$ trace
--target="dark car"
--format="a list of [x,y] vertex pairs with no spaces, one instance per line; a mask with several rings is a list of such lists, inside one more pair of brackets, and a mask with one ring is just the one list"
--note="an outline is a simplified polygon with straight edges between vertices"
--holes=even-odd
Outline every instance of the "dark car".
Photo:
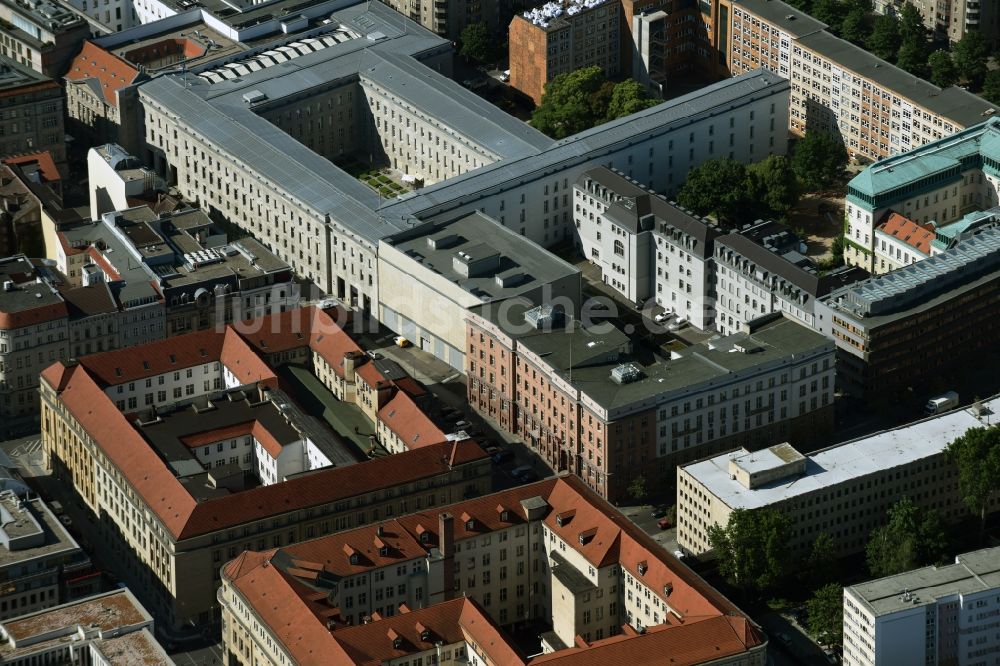
[[532,470],[528,470],[519,475],[519,480],[524,483],[536,481],[540,478],[536,472]]
[[669,507],[666,505],[658,505],[653,508],[650,514],[650,518],[660,518],[665,516]]
[[495,453],[491,456],[492,461],[496,464],[500,464],[514,460],[514,456],[512,452],[506,450],[502,450]]

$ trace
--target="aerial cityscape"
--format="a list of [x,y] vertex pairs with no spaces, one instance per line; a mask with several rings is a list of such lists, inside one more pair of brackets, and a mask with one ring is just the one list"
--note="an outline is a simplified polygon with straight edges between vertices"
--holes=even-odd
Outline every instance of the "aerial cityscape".
[[0,0],[0,664],[14,666],[696,666],[1000,666],[1000,2],[989,0]]

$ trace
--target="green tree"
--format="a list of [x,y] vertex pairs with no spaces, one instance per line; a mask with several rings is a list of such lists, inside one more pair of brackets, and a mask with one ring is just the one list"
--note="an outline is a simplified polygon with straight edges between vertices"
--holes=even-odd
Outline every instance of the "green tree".
[[896,54],[901,44],[899,22],[896,17],[889,15],[880,15],[874,22],[871,34],[868,39],[867,44],[870,51],[878,57],[891,62],[895,61]]
[[745,592],[760,592],[777,584],[786,575],[787,561],[787,544],[790,531],[790,521],[784,514],[772,507],[752,511],[737,509],[733,511],[726,526],[713,525],[708,528],[709,541],[716,555],[720,572]]
[[897,59],[897,66],[916,76],[923,76],[926,64],[927,64],[926,49],[924,45],[908,39],[904,41],[898,52]]
[[991,102],[1000,105],[1000,70],[992,70],[986,75],[980,95]]
[[806,564],[805,573],[807,582],[813,587],[837,580],[839,569],[839,563],[833,538],[829,533],[821,532],[813,542]]
[[987,64],[989,53],[985,40],[980,32],[974,30],[966,33],[964,37],[954,45],[952,50],[954,62],[960,74],[973,88],[978,89],[983,83],[988,71]]
[[979,517],[980,523],[979,541],[983,540],[987,508],[990,500],[1000,489],[1000,426],[993,426],[989,428],[973,428],[949,444],[945,450],[946,456],[957,468],[959,476],[959,491],[965,504],[971,512]]
[[928,63],[930,70],[930,81],[941,88],[946,88],[954,84],[958,79],[958,71],[949,53],[945,50],[936,50],[928,57]]
[[600,67],[592,66],[557,76],[546,84],[545,91],[540,104],[532,114],[531,123],[535,128],[554,138],[562,138],[590,128],[603,121],[606,116],[614,85],[607,81]]
[[844,39],[863,46],[868,40],[870,33],[868,18],[868,13],[865,9],[856,8],[847,13],[840,25],[840,36]]
[[816,637],[821,639],[824,643],[839,645],[842,640],[843,614],[843,589],[838,583],[830,583],[814,591],[813,595],[807,603],[806,608],[808,629]]
[[808,14],[812,12],[812,0],[788,0],[787,4],[788,4],[803,12]]
[[633,479],[627,489],[628,494],[637,502],[642,503],[648,494],[646,479],[642,474]]
[[884,577],[940,561],[949,546],[940,514],[935,509],[927,510],[920,509],[906,496],[889,508],[886,524],[872,531],[866,549],[866,559],[869,570],[874,577]]
[[493,61],[496,53],[495,46],[495,39],[484,22],[468,24],[462,31],[460,36],[461,46],[460,54],[464,57],[482,63],[489,63]]
[[845,14],[845,6],[838,0],[813,0],[811,15],[816,19],[832,27],[838,33]]
[[606,117],[609,121],[632,114],[660,103],[660,101],[651,97],[645,87],[633,79],[627,79],[615,85],[610,100]]
[[922,15],[919,10],[912,4],[906,1],[899,12],[899,26],[901,38],[904,42],[908,40],[922,42],[926,42],[927,38],[927,30],[924,24]]
[[830,133],[811,131],[797,142],[792,160],[792,167],[806,191],[814,192],[830,186],[841,178],[848,161],[847,153],[841,140]]
[[751,181],[753,200],[761,204],[761,209],[757,211],[758,216],[780,218],[785,216],[790,208],[799,200],[799,187],[797,179],[790,162],[785,156],[773,155],[760,162],[750,165],[747,170]]
[[733,226],[745,219],[748,204],[752,204],[752,184],[746,166],[729,158],[716,158],[705,162],[689,172],[686,180],[677,196],[678,203],[700,215],[713,214],[721,226]]

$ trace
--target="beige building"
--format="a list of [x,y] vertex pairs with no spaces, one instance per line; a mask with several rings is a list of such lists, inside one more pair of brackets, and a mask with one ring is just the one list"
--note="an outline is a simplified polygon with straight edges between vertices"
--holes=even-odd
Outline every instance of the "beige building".
[[342,331],[325,312],[307,308],[214,331],[199,332],[125,350],[83,357],[73,364],[55,363],[42,373],[42,439],[48,468],[74,490],[81,506],[95,515],[95,526],[81,525],[106,561],[117,562],[116,573],[142,595],[151,612],[168,628],[210,625],[218,608],[215,595],[221,563],[243,550],[276,547],[414,510],[480,494],[489,488],[490,460],[473,441],[447,442],[369,461],[277,389],[277,377],[268,365],[304,361],[317,350],[333,365]]
[[[676,664],[764,664],[765,638],[746,616],[573,477],[559,477],[435,509],[429,509],[292,546],[243,554],[223,567],[223,640],[231,664],[416,663],[434,654],[439,663],[514,666],[537,664],[624,663],[628,658],[655,654]],[[506,634],[526,622],[532,623],[530,658]],[[271,600],[277,596],[285,601],[277,606]]]
[[138,663],[148,666],[168,666],[174,663],[155,639],[153,619],[129,590],[125,589],[96,595],[74,602],[22,615],[0,623],[0,660],[7,666],[37,666],[43,664],[64,664],[68,666],[125,666]]
[[983,35],[988,45],[995,47],[1000,36],[1000,13],[995,2],[976,0],[874,0],[874,9],[877,13],[898,15],[904,3],[907,2],[917,8],[923,18],[925,27],[938,35],[946,37],[953,44],[972,31],[978,31]]
[[815,130],[839,134],[850,156],[857,159],[876,160],[900,153],[944,137],[987,119],[995,108],[991,103],[955,86],[943,90],[877,58],[863,49],[831,34],[823,23],[779,0],[721,0],[720,5],[730,16],[728,32],[720,35],[717,47],[734,75],[765,67],[791,80],[789,127],[795,135]]
[[[906,496],[920,507],[938,510],[946,522],[958,522],[969,515],[959,495],[957,470],[945,459],[944,448],[970,429],[987,425],[986,416],[1000,407],[1000,398],[996,398],[980,407],[953,411],[892,430],[841,444],[804,456],[786,443],[755,452],[741,449],[681,466],[677,471],[677,541],[681,549],[698,556],[712,555],[707,530],[710,525],[726,525],[733,510],[777,509],[791,518],[790,551],[798,556],[807,554],[813,541],[823,532],[832,537],[840,555],[862,552],[872,530],[884,523],[888,508]],[[992,508],[1000,507],[1000,498],[994,498]]]

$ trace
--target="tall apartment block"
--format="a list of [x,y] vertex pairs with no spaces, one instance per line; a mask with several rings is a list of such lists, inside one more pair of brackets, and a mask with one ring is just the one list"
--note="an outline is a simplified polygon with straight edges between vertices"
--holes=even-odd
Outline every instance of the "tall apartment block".
[[58,79],[66,72],[70,61],[79,50],[81,45],[90,35],[90,27],[86,21],[69,9],[50,0],[1,0],[0,5],[0,56],[6,56],[27,67],[46,76]]
[[736,334],[668,353],[644,348],[606,321],[586,326],[550,306],[518,309],[515,305],[468,316],[468,402],[507,431],[519,435],[552,469],[572,472],[602,496],[617,502],[626,499],[630,481],[642,475],[652,492],[672,492],[675,465],[740,446],[757,449],[779,441],[813,435],[831,428],[833,401],[833,344],[818,334],[780,315],[757,320]]
[[[954,44],[971,31],[979,31],[991,47],[995,48],[1000,37],[1000,16],[996,3],[978,0],[908,0],[909,4],[917,8],[923,18],[925,27]],[[903,0],[874,0],[874,11],[885,14],[898,14],[904,4]]]
[[826,30],[826,25],[779,0],[720,0],[719,11],[729,16],[729,25],[719,29],[716,45],[734,75],[764,67],[789,79],[792,87],[789,112],[789,129],[798,135],[810,130],[839,133],[849,154],[856,159],[874,160],[905,152],[981,122],[996,111],[993,104],[958,87],[939,88],[877,58],[860,47],[834,36]]
[[64,123],[64,102],[61,88],[57,82],[8,57],[0,56],[0,128],[0,158],[4,157],[31,154],[48,151],[58,168],[65,169],[66,157],[66,137]]
[[1000,613],[1000,548],[988,548],[957,555],[953,563],[926,567],[844,588],[843,617],[843,663],[847,666],[888,666],[892,664],[989,664],[1000,650],[1000,637],[996,633],[997,617]]
[[386,519],[371,525],[290,546],[244,553],[222,567],[223,640],[229,664],[370,664],[374,663],[513,666],[563,666],[598,663],[655,663],[761,666],[766,662],[766,640],[758,628],[739,610],[571,475],[543,481],[478,498]]
[[[80,525],[105,562],[114,562],[115,573],[137,593],[160,623],[179,631],[187,625],[208,626],[218,619],[217,591],[221,564],[243,551],[281,546],[410,511],[480,495],[488,489],[492,466],[486,454],[471,440],[446,441],[371,460],[346,437],[311,415],[278,386],[277,367],[293,363],[340,377],[365,355],[352,350],[350,340],[327,311],[309,308],[121,350],[54,363],[42,372],[42,438],[47,468],[76,495],[80,507],[95,518]],[[363,390],[351,375],[352,390]]]
[[[943,453],[948,444],[971,429],[990,425],[989,417],[1000,407],[1000,398],[995,397],[981,405],[951,412],[827,448],[805,456],[786,443],[758,451],[736,450],[680,466],[677,470],[677,538],[679,547],[697,556],[712,557],[707,528],[712,525],[725,526],[734,510],[775,509],[785,514],[791,521],[789,550],[804,557],[821,532],[830,536],[841,556],[863,551],[872,530],[884,522],[888,508],[905,496],[919,506],[938,510],[947,523],[956,523],[969,517],[958,490],[958,472]],[[1000,509],[1000,498],[993,498],[989,511]]]

